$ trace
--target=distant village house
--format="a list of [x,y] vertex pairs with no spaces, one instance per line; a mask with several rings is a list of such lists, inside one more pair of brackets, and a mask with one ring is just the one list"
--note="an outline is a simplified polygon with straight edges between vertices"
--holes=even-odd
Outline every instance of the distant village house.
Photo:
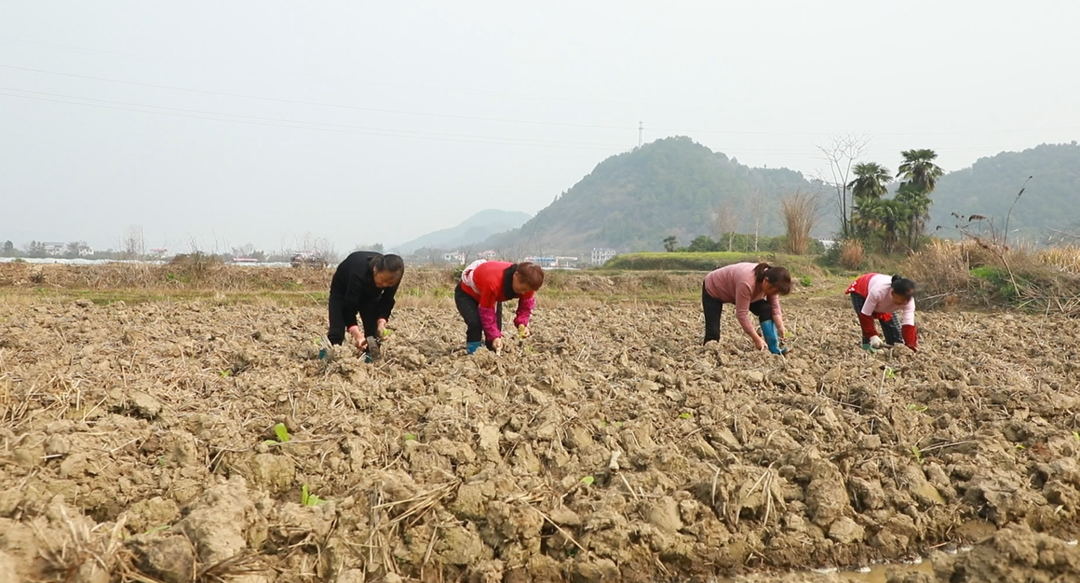
[[593,248],[591,254],[591,259],[590,261],[591,265],[597,266],[602,265],[617,255],[617,251],[613,249],[601,247],[602,248]]
[[66,253],[67,247],[67,243],[49,242],[41,242],[41,250],[47,255],[57,257],[62,256]]
[[545,269],[570,269],[574,268],[578,258],[565,256],[526,256],[523,261],[534,263]]
[[442,254],[442,257],[444,262],[456,264],[464,264],[466,260],[466,255],[462,252],[450,252]]

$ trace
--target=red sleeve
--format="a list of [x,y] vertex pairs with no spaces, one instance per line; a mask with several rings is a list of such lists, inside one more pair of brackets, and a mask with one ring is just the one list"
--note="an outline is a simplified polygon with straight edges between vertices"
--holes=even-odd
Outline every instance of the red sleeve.
[[864,337],[869,338],[878,334],[875,326],[874,319],[870,316],[866,315],[861,312],[858,312],[858,317],[862,331]]
[[915,325],[904,325],[902,328],[902,333],[905,345],[914,351],[917,351],[917,330]]

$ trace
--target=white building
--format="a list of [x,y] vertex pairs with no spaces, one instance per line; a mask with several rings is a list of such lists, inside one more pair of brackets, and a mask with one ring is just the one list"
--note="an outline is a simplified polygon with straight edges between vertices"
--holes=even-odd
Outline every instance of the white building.
[[63,256],[66,251],[66,244],[59,242],[42,242],[41,244],[43,252],[47,255],[52,256]]
[[442,255],[443,261],[448,263],[461,264],[461,265],[465,264],[466,258],[465,253],[461,252],[449,252]]
[[609,248],[593,248],[591,254],[591,259],[590,263],[593,265],[602,265],[617,255],[617,251]]
[[554,269],[568,269],[573,268],[578,260],[578,257],[558,256],[526,256],[523,261],[533,263],[543,268]]
[[493,250],[485,250],[477,254],[477,258],[481,259],[492,260],[497,258],[498,254]]

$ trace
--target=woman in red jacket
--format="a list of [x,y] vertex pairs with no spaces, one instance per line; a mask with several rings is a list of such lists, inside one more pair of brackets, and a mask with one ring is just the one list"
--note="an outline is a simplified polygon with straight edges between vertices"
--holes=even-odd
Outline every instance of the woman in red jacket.
[[514,324],[526,338],[529,334],[529,319],[535,303],[534,293],[542,287],[545,272],[538,266],[528,262],[516,264],[510,262],[478,260],[465,268],[462,273],[461,282],[455,289],[455,303],[466,324],[467,354],[473,354],[481,345],[482,337],[486,336],[488,348],[498,353],[502,348],[502,302],[517,298],[518,304]]
[[[862,332],[862,348],[871,352],[883,347],[891,347],[902,342],[913,351],[917,351],[917,333],[914,316],[915,312],[915,283],[898,275],[891,276],[874,273],[867,273],[855,280],[845,292],[850,295],[853,306],[857,314]],[[884,342],[877,334],[874,319],[880,320],[885,336]],[[901,314],[899,321],[896,312]]]

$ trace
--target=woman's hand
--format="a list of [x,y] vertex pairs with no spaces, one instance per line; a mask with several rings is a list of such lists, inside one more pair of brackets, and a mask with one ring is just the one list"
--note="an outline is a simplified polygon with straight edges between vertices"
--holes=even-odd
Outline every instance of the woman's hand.
[[367,343],[366,339],[358,326],[354,325],[348,328],[348,332],[352,338],[355,345],[359,350],[363,351],[367,349]]

